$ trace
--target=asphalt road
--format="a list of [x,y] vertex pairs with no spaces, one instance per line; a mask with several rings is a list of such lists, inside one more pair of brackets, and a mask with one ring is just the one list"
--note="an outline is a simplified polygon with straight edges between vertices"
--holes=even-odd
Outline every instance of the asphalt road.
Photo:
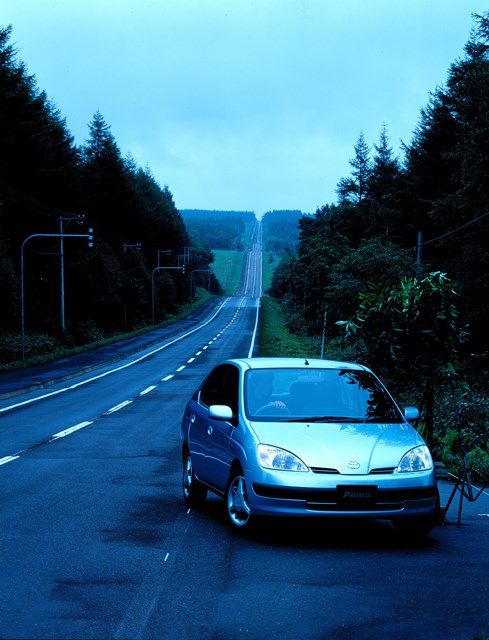
[[249,355],[254,340],[260,287],[260,245],[258,240],[247,258],[241,294],[226,300],[215,316],[213,311],[184,338],[182,332],[118,361],[62,383],[0,401],[0,531],[1,549],[0,594],[0,638],[223,639],[400,639],[409,638],[469,640],[480,630],[489,633],[489,497],[485,494],[474,505],[465,505],[462,528],[450,524],[436,529],[423,543],[401,542],[387,523],[268,523],[255,535],[243,538],[227,528],[222,501],[211,496],[202,510],[186,510],[182,501],[180,483],[179,426],[185,402],[212,366],[226,358]]

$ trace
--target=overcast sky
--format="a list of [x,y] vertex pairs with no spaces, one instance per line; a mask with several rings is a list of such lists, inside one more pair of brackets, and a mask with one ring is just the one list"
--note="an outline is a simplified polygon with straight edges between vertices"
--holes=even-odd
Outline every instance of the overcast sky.
[[13,26],[13,40],[28,68],[61,111],[78,144],[87,139],[87,125],[97,108],[102,112],[124,154],[130,152],[141,166],[149,165],[159,182],[168,185],[179,208],[254,210],[259,215],[270,209],[299,209],[308,212],[336,199],[335,187],[340,178],[349,174],[348,162],[361,129],[373,146],[385,121],[394,149],[398,150],[400,140],[409,141],[429,92],[445,81],[449,64],[461,56],[473,22],[471,14],[489,10],[488,2],[476,0],[0,0],[0,24]]

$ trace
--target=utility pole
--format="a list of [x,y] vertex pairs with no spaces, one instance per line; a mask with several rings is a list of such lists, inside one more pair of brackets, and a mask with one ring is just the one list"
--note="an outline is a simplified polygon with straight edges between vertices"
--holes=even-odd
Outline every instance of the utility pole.
[[324,310],[323,327],[322,333],[321,352],[321,356],[320,354],[321,359],[324,359],[325,336],[326,332],[327,314],[327,308],[326,305]]
[[[22,361],[25,362],[25,298],[24,275],[24,250],[27,243],[34,238],[65,238],[69,237],[78,238],[87,238],[89,248],[93,247],[93,228],[89,228],[87,234],[54,234],[50,233],[46,234],[32,234],[23,240],[21,247],[20,258],[21,309],[21,334],[22,356]],[[64,290],[63,292],[63,303],[64,301]]]
[[60,257],[60,327],[63,334],[66,328],[65,317],[65,296],[64,273],[64,222],[69,222],[73,220],[77,221],[80,225],[84,220],[85,215],[79,215],[75,216],[59,216]]
[[416,268],[416,276],[419,280],[421,274],[422,264],[422,251],[423,237],[423,233],[420,229],[417,236],[417,245]]

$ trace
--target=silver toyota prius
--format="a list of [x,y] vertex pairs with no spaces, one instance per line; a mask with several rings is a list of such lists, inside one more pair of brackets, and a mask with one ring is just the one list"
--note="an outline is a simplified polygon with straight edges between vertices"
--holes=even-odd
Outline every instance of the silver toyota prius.
[[194,394],[185,409],[181,429],[184,499],[188,506],[202,504],[209,490],[225,498],[227,516],[232,527],[242,530],[248,528],[262,516],[353,518],[390,519],[396,528],[414,534],[425,534],[432,529],[438,517],[439,499],[432,458],[428,448],[420,435],[408,422],[418,419],[418,410],[411,406],[401,412],[384,386],[368,368],[354,363],[284,358],[231,359],[214,368]]

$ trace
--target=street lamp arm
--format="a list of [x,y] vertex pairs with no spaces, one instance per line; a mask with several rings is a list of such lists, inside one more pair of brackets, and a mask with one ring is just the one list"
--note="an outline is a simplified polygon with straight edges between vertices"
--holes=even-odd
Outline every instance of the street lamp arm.
[[[25,311],[24,288],[24,248],[29,241],[35,238],[49,237],[52,238],[61,238],[61,239],[69,237],[88,238],[89,242],[89,246],[92,246],[93,233],[81,234],[51,233],[38,233],[30,235],[24,239],[21,245],[20,260],[21,300],[21,332],[22,354],[22,361],[25,362]],[[90,233],[93,229],[89,229]]]

